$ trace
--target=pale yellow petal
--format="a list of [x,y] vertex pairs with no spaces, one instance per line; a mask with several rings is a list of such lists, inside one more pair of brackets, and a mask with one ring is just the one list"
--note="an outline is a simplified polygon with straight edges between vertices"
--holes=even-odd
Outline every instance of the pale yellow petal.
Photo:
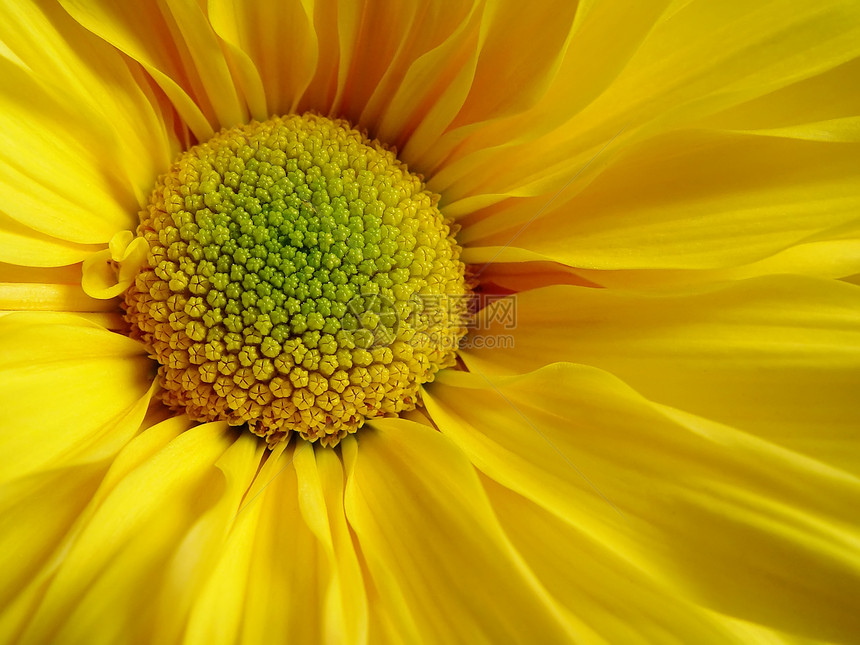
[[3,430],[0,434],[0,478],[5,481],[37,470],[97,460],[113,454],[135,434],[145,413],[152,381],[152,366],[141,345],[121,335],[112,333],[73,315],[38,313],[4,315],[0,322],[0,369],[3,386],[0,390]]
[[472,466],[451,442],[422,424],[393,419],[375,422],[363,429],[356,446],[344,448],[347,468],[346,513],[386,611],[400,634],[400,642],[466,642],[475,643],[522,642],[594,642],[593,635],[573,618],[563,616],[507,541],[491,511]]
[[236,439],[222,424],[209,424],[188,430],[160,448],[118,479],[109,476],[87,510],[81,525],[56,560],[45,565],[46,587],[38,606],[22,634],[22,643],[63,642],[117,642],[133,633],[141,643],[158,629],[168,629],[172,622],[160,616],[157,609],[169,599],[174,601],[170,608],[174,618],[182,614],[189,601],[183,595],[198,588],[194,583],[211,575],[211,560],[218,551],[259,460],[252,437]]
[[[854,519],[860,488],[859,477],[796,454],[745,433],[649,402],[616,378],[595,368],[560,363],[520,377],[495,378],[479,374],[443,372],[428,389],[427,408],[443,433],[454,441],[487,476],[528,498],[570,525],[597,553],[606,548],[603,561],[620,558],[634,580],[640,575],[666,593],[753,622],[823,640],[845,640],[860,627],[852,602],[860,587],[860,536]],[[728,642],[717,620],[711,633],[706,629],[692,641]],[[572,582],[580,578],[574,559],[566,573]],[[695,629],[694,620],[676,630]],[[612,599],[613,584],[603,594]]]
[[[569,286],[549,287],[516,295],[515,330],[503,327],[510,319],[485,311],[482,320],[493,325],[490,329],[473,332],[486,340],[463,353],[467,364],[484,373],[520,373],[560,360],[593,365],[612,372],[651,399],[748,430],[786,446],[823,459],[853,465],[860,463],[853,448],[860,419],[856,398],[860,378],[860,287],[839,282],[788,276],[774,276],[672,291],[630,292]],[[502,344],[489,342],[496,336],[513,336],[513,343]]]

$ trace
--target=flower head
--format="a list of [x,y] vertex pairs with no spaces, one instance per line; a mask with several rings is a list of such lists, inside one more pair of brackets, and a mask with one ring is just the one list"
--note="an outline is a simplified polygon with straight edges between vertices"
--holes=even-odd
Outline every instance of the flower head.
[[860,630],[855,605],[860,583],[858,443],[860,366],[860,180],[860,5],[850,0],[736,2],[732,0],[365,2],[8,0],[0,5],[0,298],[0,355],[0,641],[30,643],[727,643],[852,642]]

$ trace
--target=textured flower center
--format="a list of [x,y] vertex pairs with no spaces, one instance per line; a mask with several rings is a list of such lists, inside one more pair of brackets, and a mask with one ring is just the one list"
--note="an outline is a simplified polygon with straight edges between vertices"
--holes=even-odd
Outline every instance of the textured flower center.
[[280,117],[227,130],[183,153],[158,183],[142,216],[139,232],[149,244],[148,258],[124,299],[132,336],[141,340],[158,362],[163,401],[199,421],[224,420],[233,425],[243,424],[272,444],[288,438],[293,430],[306,439],[331,446],[370,418],[413,409],[419,402],[419,388],[441,368],[452,365],[463,328],[464,267],[451,228],[436,206],[438,198],[390,152],[345,123],[311,115]]

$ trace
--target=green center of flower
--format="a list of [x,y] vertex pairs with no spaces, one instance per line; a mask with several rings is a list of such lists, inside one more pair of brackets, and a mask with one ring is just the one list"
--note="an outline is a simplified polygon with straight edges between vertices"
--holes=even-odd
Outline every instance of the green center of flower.
[[124,298],[132,336],[141,340],[158,362],[163,401],[199,421],[225,420],[234,426],[243,424],[272,444],[287,439],[292,431],[331,447],[370,418],[410,410],[419,403],[419,387],[455,361],[455,351],[465,331],[461,304],[467,291],[459,248],[449,225],[436,206],[438,198],[389,151],[343,122],[310,115],[280,117],[222,131],[209,141],[185,151],[157,184],[137,230],[150,245],[147,260]]

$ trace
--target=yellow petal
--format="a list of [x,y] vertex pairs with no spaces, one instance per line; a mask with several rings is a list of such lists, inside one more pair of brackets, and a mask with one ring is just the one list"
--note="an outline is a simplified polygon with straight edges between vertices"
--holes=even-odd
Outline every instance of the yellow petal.
[[[860,273],[860,220],[854,220],[844,225],[833,227],[806,238],[801,242],[762,259],[742,265],[717,269],[690,270],[656,269],[607,271],[566,268],[572,273],[583,279],[605,287],[638,289],[689,285],[699,283],[711,283],[777,274],[796,274],[826,278],[844,278]],[[495,272],[489,268],[483,272],[487,275]],[[509,265],[511,271],[521,265]]]
[[4,548],[0,554],[5,574],[0,582],[0,606],[7,608],[0,612],[0,638],[9,642],[15,640],[41,597],[44,585],[53,573],[58,554],[62,558],[63,544],[68,544],[97,503],[92,500],[103,498],[124,475],[187,427],[187,420],[173,419],[166,423],[144,422],[148,429],[129,443],[112,464],[110,457],[92,462],[36,472],[28,476],[0,486],[0,524],[16,528],[3,534]]
[[225,587],[220,590],[242,608],[243,620],[238,641],[249,644],[264,642],[270,639],[292,640],[298,643],[323,643],[324,607],[321,583],[332,575],[331,564],[321,545],[306,523],[299,506],[300,497],[296,472],[292,462],[296,453],[314,451],[308,444],[303,443],[297,447],[275,449],[266,462],[248,494],[245,505],[239,514],[230,540],[234,546],[224,559],[247,559],[247,583],[243,591]]
[[72,285],[81,283],[81,264],[52,267],[23,266],[14,264],[0,263],[0,281],[8,283],[32,283]]
[[[422,167],[421,156],[428,147],[434,144],[455,118],[465,102],[474,78],[482,36],[481,32],[482,8],[481,3],[472,3],[457,22],[451,21],[450,30],[433,48],[411,61],[395,92],[386,98],[384,108],[377,122],[377,135],[381,140],[390,142],[402,149],[401,158],[417,167]],[[442,15],[449,21],[457,13],[444,11]]]
[[328,559],[332,575],[320,582],[324,600],[325,616],[323,623],[325,642],[366,643],[368,627],[367,604],[361,570],[353,544],[343,507],[345,480],[341,461],[333,451],[322,448],[296,451],[294,462],[298,480],[300,509],[306,522],[317,538]]
[[130,231],[119,231],[111,239],[107,249],[91,255],[83,262],[82,288],[91,298],[106,299],[114,298],[125,292],[132,283],[140,268],[145,264],[149,248],[147,241],[141,237],[137,237]]
[[494,510],[512,543],[541,580],[567,610],[580,617],[609,643],[674,643],[678,645],[693,643],[713,643],[717,645],[729,643],[771,642],[746,640],[730,624],[728,620],[693,604],[684,594],[670,592],[636,568],[620,554],[585,533],[574,523],[562,521],[536,504],[483,475],[482,480]]
[[[474,70],[474,60],[481,9],[480,3],[469,0],[458,0],[454,2],[405,3],[403,8],[383,18],[386,34],[382,42],[386,57],[370,63],[370,74],[361,73],[362,85],[353,83],[348,100],[351,110],[359,114],[358,122],[370,128],[374,135],[402,150],[414,132],[435,109],[436,125],[447,116],[451,119],[461,104]],[[371,43],[379,26],[366,22],[364,40]],[[370,52],[356,54],[356,64],[369,62]],[[377,15],[387,11],[387,3],[378,3]]]
[[231,0],[214,0],[207,5],[213,30],[230,49],[236,61],[240,82],[254,118],[260,120],[268,118],[273,114],[295,113],[300,99],[311,80],[316,66],[318,41],[312,25],[312,2],[292,2],[284,3],[267,0],[250,3],[236,3]]
[[126,337],[112,333],[71,314],[10,314],[0,319],[0,370],[3,386],[0,390],[3,431],[0,435],[0,476],[5,481],[41,469],[97,460],[113,454],[137,432],[149,400],[148,391],[152,383],[151,365],[142,346]]
[[0,261],[25,266],[63,266],[81,261],[91,253],[101,249],[96,245],[81,245],[44,235],[24,225],[0,211]]
[[563,204],[537,199],[515,202],[470,226],[467,222],[459,238],[468,245],[502,246],[510,243],[569,266],[605,270],[664,269],[714,269],[751,263],[775,254],[816,235],[856,219],[860,204],[856,165],[860,145],[713,132],[689,131],[660,137],[640,146]]
[[[801,0],[773,0],[751,4],[733,0],[716,4],[702,1],[677,4],[658,19],[653,16],[656,3],[638,3],[653,13],[641,26],[647,35],[617,78],[603,77],[604,82],[612,81],[599,96],[580,97],[575,76],[566,76],[564,64],[556,82],[568,98],[564,102],[555,95],[555,112],[562,112],[565,122],[540,139],[508,146],[503,152],[495,147],[477,151],[473,159],[449,166],[449,175],[444,182],[447,198],[453,201],[479,193],[521,195],[552,194],[578,173],[600,148],[616,137],[612,150],[677,127],[837,67],[860,55],[860,6],[839,0],[810,4]],[[613,3],[598,3],[618,19],[630,20],[630,7]],[[603,41],[593,41],[589,62],[604,55],[606,39],[616,35],[606,29]],[[603,165],[594,163],[585,175],[596,175]],[[598,12],[597,7],[582,21],[582,30]],[[537,119],[538,111],[518,116],[520,120]]]
[[[486,312],[482,320],[494,323],[490,330],[473,332],[486,338],[464,353],[468,366],[485,373],[522,372],[562,360],[592,365],[612,372],[651,399],[754,432],[786,446],[835,463],[858,464],[853,446],[860,421],[860,408],[855,404],[860,372],[860,287],[839,282],[787,276],[772,276],[678,291],[630,292],[569,286],[549,287],[516,295],[516,330],[504,329],[505,318],[492,322],[492,313]],[[502,344],[486,341],[494,335],[513,335],[513,343]]]
[[199,140],[209,139],[215,130],[245,122],[247,117],[246,109],[239,96],[228,65],[217,38],[200,4],[191,0],[174,0],[164,3],[149,1],[137,3],[105,3],[88,0],[63,0],[62,5],[77,22],[142,65],[170,99],[177,111]]
[[216,504],[201,517],[177,546],[167,573],[159,602],[160,618],[157,623],[152,642],[174,642],[183,632],[187,643],[233,643],[243,615],[243,592],[248,581],[251,552],[243,552],[244,557],[234,557],[245,535],[237,527],[237,514],[264,456],[265,448],[259,440],[246,432],[241,432],[233,444],[215,464],[222,473],[225,481],[224,492]]
[[[729,280],[779,274],[796,274],[816,277],[841,279],[860,273],[860,236],[856,233],[858,222],[820,233],[761,260],[738,266],[711,270],[636,270],[606,271],[576,269],[575,274],[583,279],[605,287],[634,289],[679,286],[701,283],[713,283]],[[521,265],[505,265],[512,274]],[[499,273],[488,270],[483,275]],[[555,284],[564,282],[556,279]]]
[[755,132],[774,136],[857,141],[848,131],[828,127],[816,134],[815,124],[848,125],[860,115],[860,88],[853,81],[860,73],[860,58],[855,58],[826,72],[787,86],[698,121],[697,126],[712,129]]
[[[0,522],[5,528],[0,534],[0,564],[4,572],[0,588],[0,607],[9,607],[13,599],[23,591],[76,521],[94,493],[109,464],[105,459],[96,462],[42,471],[0,485]],[[4,633],[9,616],[0,618],[0,634]],[[11,642],[8,634],[4,641]]]
[[500,529],[474,471],[462,453],[438,433],[421,424],[400,420],[383,420],[363,429],[356,450],[347,448],[345,454],[347,468],[346,512],[386,611],[400,634],[400,642],[454,642],[466,638],[470,643],[525,642],[592,642],[591,634],[573,621],[566,620],[508,543]]
[[[852,599],[860,589],[860,538],[854,516],[860,496],[860,478],[801,456],[744,433],[649,402],[619,380],[596,368],[560,363],[523,376],[498,378],[477,374],[443,372],[428,390],[428,410],[444,434],[453,440],[488,477],[530,499],[571,526],[603,562],[613,562],[669,594],[753,622],[823,640],[849,640],[859,625]],[[568,571],[556,570],[547,584],[558,591],[564,574],[573,586],[595,561],[571,557]],[[587,590],[622,612],[608,580],[606,590]],[[682,642],[721,641],[719,630]],[[676,625],[678,630],[697,629],[694,622]],[[625,593],[639,594],[635,583]]]
[[112,300],[106,301],[96,300],[87,295],[79,285],[69,285],[26,283],[0,283],[0,310],[22,310],[68,312],[79,312],[117,311],[118,302]]
[[0,139],[0,185],[3,189],[5,214],[41,234],[80,245],[106,242],[115,231],[135,225],[135,213],[151,189],[155,177],[169,163],[173,147],[159,107],[142,74],[131,69],[119,53],[75,23],[59,7],[47,3],[10,6],[0,9],[0,40],[15,58],[0,57]]
[[194,582],[211,574],[211,557],[217,552],[255,468],[253,439],[235,441],[223,424],[209,424],[187,430],[144,460],[92,502],[81,526],[55,563],[42,598],[22,636],[22,643],[91,641],[94,636],[101,642],[116,642],[133,634],[152,642],[147,635],[171,622],[155,612],[158,604],[172,597],[174,614],[181,614],[188,600],[181,595],[197,588]]
[[[477,196],[487,196],[482,206],[500,201],[510,194],[533,194],[545,191],[519,190],[526,176],[540,164],[542,176],[547,177],[548,153],[557,149],[565,134],[563,126],[604,91],[630,59],[670,3],[666,0],[650,0],[624,6],[609,2],[580,2],[574,16],[558,11],[558,25],[568,30],[567,40],[560,49],[560,61],[549,61],[557,70],[537,103],[524,111],[493,120],[469,131],[434,172],[432,187],[444,195],[452,212],[467,212],[477,207]],[[609,138],[622,128],[622,124],[609,134],[602,130],[593,140],[579,139],[574,148],[565,149],[567,167],[579,169]],[[526,55],[523,59],[538,76],[546,72]],[[557,190],[572,174],[556,184]]]

